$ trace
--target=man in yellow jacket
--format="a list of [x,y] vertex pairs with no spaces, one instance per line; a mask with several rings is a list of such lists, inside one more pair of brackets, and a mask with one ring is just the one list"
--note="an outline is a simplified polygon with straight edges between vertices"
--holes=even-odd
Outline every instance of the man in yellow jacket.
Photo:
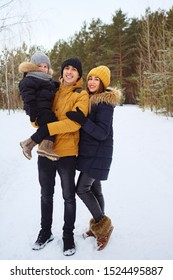
[[81,126],[67,118],[66,113],[69,111],[75,111],[78,106],[86,116],[88,113],[88,104],[89,100],[88,93],[84,90],[82,90],[82,65],[78,58],[71,58],[64,61],[61,66],[61,81],[60,86],[56,94],[53,105],[53,109],[58,121],[47,124],[44,128],[45,130],[50,136],[57,135],[54,145],[54,151],[60,156],[59,160],[54,161],[40,155],[38,158],[38,164],[39,180],[41,187],[41,229],[37,239],[32,248],[34,250],[42,249],[47,243],[53,240],[53,237],[51,229],[52,225],[53,203],[53,199],[55,183],[56,172],[58,172],[61,181],[62,193],[64,201],[64,210],[63,241],[63,252],[65,256],[73,255],[75,253],[74,228],[76,213],[75,186],[76,158],[78,154],[79,130]]

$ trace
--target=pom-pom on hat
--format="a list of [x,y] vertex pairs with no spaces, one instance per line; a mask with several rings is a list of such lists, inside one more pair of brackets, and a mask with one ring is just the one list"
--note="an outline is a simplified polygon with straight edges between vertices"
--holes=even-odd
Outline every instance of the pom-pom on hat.
[[105,89],[109,86],[110,82],[111,72],[110,74],[110,69],[106,66],[101,65],[101,66],[96,67],[90,70],[90,71],[87,76],[87,81],[90,76],[95,76],[99,78],[102,82],[105,88]]
[[79,74],[80,78],[82,77],[82,65],[79,59],[74,57],[75,58],[70,58],[64,61],[61,66],[61,76],[63,75],[63,71],[66,66],[72,66],[77,69]]
[[50,61],[49,57],[42,52],[41,51],[37,51],[32,55],[31,60],[31,62],[34,64],[38,65],[42,63],[45,63],[49,66],[47,67],[50,68]]

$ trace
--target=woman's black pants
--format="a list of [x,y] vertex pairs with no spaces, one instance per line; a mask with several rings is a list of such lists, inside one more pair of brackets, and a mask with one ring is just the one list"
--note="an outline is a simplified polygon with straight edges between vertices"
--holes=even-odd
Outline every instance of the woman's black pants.
[[81,172],[78,179],[76,190],[77,194],[87,207],[92,215],[95,221],[98,222],[103,217],[104,213],[104,198],[102,193],[101,182],[98,180],[91,178],[85,173],[83,173]]

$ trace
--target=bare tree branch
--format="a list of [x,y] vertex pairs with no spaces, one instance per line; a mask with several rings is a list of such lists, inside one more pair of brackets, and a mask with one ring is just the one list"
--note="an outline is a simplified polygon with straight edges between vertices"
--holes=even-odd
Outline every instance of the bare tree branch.
[[33,21],[26,21],[25,19],[25,15],[19,15],[9,16],[7,15],[11,12],[12,8],[10,7],[13,2],[14,5],[14,3],[19,0],[11,0],[1,5],[1,2],[4,2],[4,0],[0,0],[0,12],[5,8],[5,9],[10,8],[9,10],[5,10],[6,14],[2,16],[1,13],[0,14],[0,32],[1,32],[7,29],[7,31],[10,27],[15,26],[22,23],[23,24],[30,23]]
[[[13,2],[16,0],[10,0],[9,2],[5,3],[4,4],[0,6],[0,10],[8,6]],[[0,2],[1,2],[1,1],[0,0]]]

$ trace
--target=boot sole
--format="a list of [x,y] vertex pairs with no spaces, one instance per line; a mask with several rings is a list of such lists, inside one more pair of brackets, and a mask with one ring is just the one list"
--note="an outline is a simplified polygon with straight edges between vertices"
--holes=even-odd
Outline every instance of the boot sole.
[[54,240],[54,238],[52,234],[50,237],[45,243],[41,245],[34,243],[33,247],[32,245],[32,250],[36,250],[35,251],[43,249],[48,243]]
[[113,231],[114,227],[112,225],[107,235],[102,237],[103,238],[99,238],[101,239],[97,241],[97,250],[99,251],[104,249],[108,243],[111,235]]
[[94,237],[95,239],[95,235],[91,232],[91,234],[88,230],[88,232],[83,233],[83,238],[85,239],[89,237]]
[[49,159],[53,161],[55,161],[59,160],[58,154],[57,157],[51,156],[50,154],[46,154],[46,153],[39,150],[38,152],[37,150],[38,155],[42,157],[47,157]]
[[66,250],[63,252],[64,256],[71,256],[75,254],[76,250],[77,249],[74,248]]

